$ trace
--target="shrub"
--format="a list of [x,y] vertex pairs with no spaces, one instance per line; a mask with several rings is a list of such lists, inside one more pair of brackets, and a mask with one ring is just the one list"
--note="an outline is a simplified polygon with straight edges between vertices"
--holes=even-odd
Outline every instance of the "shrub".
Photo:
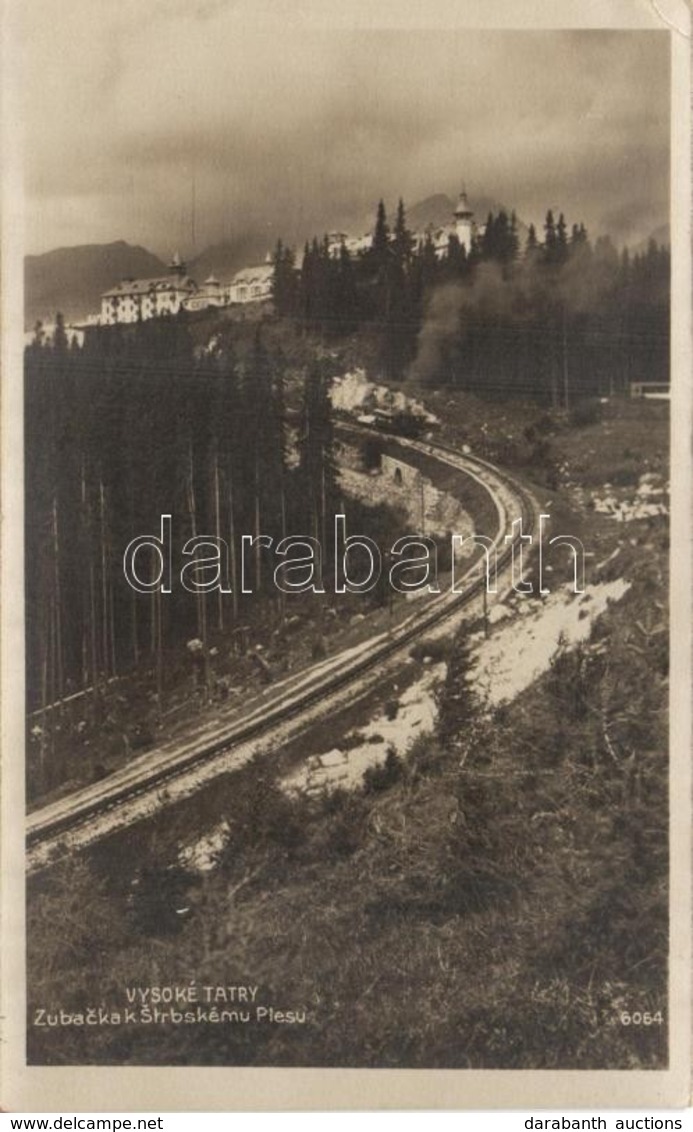
[[349,857],[361,847],[364,840],[365,830],[366,812],[360,800],[352,795],[342,796],[338,808],[330,825],[325,847],[327,851],[328,857],[337,858]]
[[570,413],[570,423],[575,427],[585,427],[597,424],[602,418],[602,407],[600,402],[595,399],[586,399],[577,402],[573,407]]
[[366,794],[380,792],[388,789],[403,777],[403,764],[394,747],[390,746],[387,751],[386,759],[383,764],[368,768],[363,774],[364,790]]
[[395,699],[391,699],[386,702],[384,709],[386,719],[391,722],[396,719],[399,711],[399,702]]
[[410,650],[409,655],[414,659],[421,663],[425,658],[429,658],[436,663],[447,661],[452,650],[452,645],[450,641],[446,639],[435,639],[433,640],[423,640],[414,644]]
[[640,473],[637,469],[624,467],[616,470],[611,477],[611,482],[613,486],[620,487],[630,487],[639,484]]

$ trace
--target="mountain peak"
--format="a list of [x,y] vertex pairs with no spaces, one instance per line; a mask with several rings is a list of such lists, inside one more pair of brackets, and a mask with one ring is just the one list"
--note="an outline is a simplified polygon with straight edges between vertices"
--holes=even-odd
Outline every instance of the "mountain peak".
[[101,294],[127,277],[145,277],[166,274],[167,269],[160,259],[141,246],[133,246],[122,240],[105,244],[89,244],[55,249],[46,253],[25,257],[25,325],[32,326],[38,318],[52,322],[57,311],[62,312],[67,321],[80,321],[99,312]]

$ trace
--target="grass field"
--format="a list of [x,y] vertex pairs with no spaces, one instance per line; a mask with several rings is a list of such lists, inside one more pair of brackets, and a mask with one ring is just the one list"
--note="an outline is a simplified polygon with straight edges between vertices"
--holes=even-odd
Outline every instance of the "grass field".
[[[275,752],[156,817],[31,880],[29,900],[29,1061],[44,1064],[167,1064],[502,1068],[662,1068],[667,1062],[668,834],[667,803],[667,608],[668,526],[665,514],[620,523],[593,505],[606,490],[631,499],[643,474],[667,475],[667,406],[622,402],[591,410],[584,423],[556,420],[543,426],[541,462],[529,463],[537,432],[521,433],[514,467],[550,505],[556,523],[582,537],[603,577],[626,579],[630,590],[598,620],[588,642],[558,654],[542,677],[513,701],[486,714],[467,692],[468,662],[461,644],[441,693],[438,732],[416,739],[408,753],[356,792],[291,799],[278,786],[278,770],[297,756]],[[125,1009],[128,989],[192,985],[199,988],[246,984],[258,987],[257,1003],[306,1018],[287,1023],[247,1020],[143,1023],[55,1028],[32,1025],[36,1010]],[[224,821],[229,829],[215,868],[189,873],[181,863],[180,846]],[[447,407],[449,436],[481,429],[503,439],[497,409],[462,400]],[[635,1013],[649,1023],[627,1024]]]

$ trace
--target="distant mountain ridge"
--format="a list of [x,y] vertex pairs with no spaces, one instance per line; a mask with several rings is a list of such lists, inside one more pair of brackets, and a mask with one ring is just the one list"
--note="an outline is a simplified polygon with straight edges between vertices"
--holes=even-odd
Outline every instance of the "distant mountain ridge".
[[[142,246],[133,246],[122,240],[111,243],[59,248],[40,255],[25,256],[25,327],[30,330],[37,320],[52,323],[59,310],[67,321],[79,322],[99,313],[101,294],[124,279],[154,277],[168,274],[168,267],[162,260]],[[188,273],[200,284],[213,273],[225,284],[242,267],[262,261],[267,253],[265,243],[253,237],[213,244],[188,262]]]
[[[144,278],[166,274],[168,269],[164,262],[144,247],[120,240],[112,243],[59,248],[43,254],[25,256],[25,327],[30,330],[38,319],[52,323],[58,310],[68,321],[79,322],[99,313],[101,294],[125,278]],[[263,261],[269,251],[265,236],[249,235],[211,245],[188,261],[188,272],[199,284],[213,274],[224,284],[240,269]],[[455,202],[443,192],[426,198],[407,210],[407,224],[411,231],[423,231],[430,225],[436,228],[451,223]],[[483,224],[489,211],[498,212],[502,206],[488,197],[469,198],[478,222]],[[374,216],[363,222],[363,232],[372,229]],[[519,221],[521,239],[527,231]]]
[[[161,259],[145,248],[118,240],[112,243],[87,243],[74,248],[56,248],[39,256],[26,256],[24,270],[25,298],[25,327],[30,330],[38,317],[49,324],[60,310],[68,321],[84,321],[88,315],[99,315],[102,293],[126,278],[145,278],[156,275],[165,275],[168,269]],[[210,246],[188,261],[188,272],[197,283],[203,283],[209,275],[214,275],[223,283],[228,283],[241,267],[262,263],[268,251],[266,238],[261,235],[244,235],[237,239],[225,240]],[[452,222],[455,201],[441,191],[408,209],[407,222],[410,230],[420,232],[432,225],[437,229]],[[478,222],[485,222],[489,212],[498,212],[501,206],[488,196],[469,200]],[[372,229],[376,214],[363,222],[363,233]],[[520,222],[521,238],[525,231],[524,225]]]
[[[38,319],[51,323],[60,310],[68,321],[78,322],[99,313],[101,294],[125,278],[144,278],[166,274],[168,269],[164,262],[144,247],[120,240],[111,243],[59,248],[43,254],[25,256],[25,327],[30,330]],[[226,284],[240,268],[263,261],[268,252],[267,237],[255,234],[223,241],[208,247],[188,262],[188,273],[200,284],[212,274]],[[413,231],[423,232],[428,226],[439,228],[452,223],[455,201],[445,193],[436,193],[418,202],[406,211],[407,226]],[[489,212],[496,214],[505,206],[490,197],[470,194],[469,201],[478,224],[484,224]],[[669,230],[667,224],[651,233],[658,243],[669,243]],[[350,226],[350,234],[357,235],[373,229],[374,215],[361,228]],[[525,245],[528,229],[522,219],[517,218],[521,246]],[[632,250],[646,250],[647,241]],[[389,222],[394,222],[394,215],[388,215]]]
[[67,321],[79,321],[99,311],[101,294],[126,277],[143,278],[165,274],[168,268],[161,260],[143,247],[130,245],[121,240],[112,243],[61,248],[39,255],[25,256],[25,323],[28,329],[38,320],[53,321],[57,311],[62,312]]
[[[405,206],[407,227],[414,232],[424,232],[429,226],[434,229],[444,227],[452,223],[457,202],[445,193],[437,193],[426,198],[409,208]],[[474,213],[474,219],[479,226],[485,224],[490,212],[496,215],[504,209],[509,216],[513,210],[493,198],[485,195],[475,196],[469,194],[469,205]],[[522,242],[528,233],[528,226],[518,217],[518,230]],[[394,220],[394,216],[387,216],[391,224]]]
[[222,283],[229,282],[234,274],[241,268],[263,262],[268,252],[266,241],[253,236],[249,236],[233,240],[227,240],[211,245],[199,254],[188,261],[188,272],[200,284],[213,273]]
[[670,225],[666,223],[659,226],[653,231],[652,231],[647,239],[640,242],[630,249],[633,254],[643,254],[647,252],[649,244],[652,240],[659,246],[664,246],[669,247],[671,242]]

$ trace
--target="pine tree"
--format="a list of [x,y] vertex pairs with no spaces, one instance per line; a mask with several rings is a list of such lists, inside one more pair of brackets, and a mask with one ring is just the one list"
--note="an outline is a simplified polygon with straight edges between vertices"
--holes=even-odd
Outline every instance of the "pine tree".
[[481,241],[481,253],[484,259],[491,259],[495,258],[497,249],[496,242],[496,222],[493,212],[489,211]]
[[335,328],[339,333],[346,334],[353,332],[357,327],[359,320],[359,298],[353,262],[346,246],[342,240],[336,267],[335,310],[336,319]]
[[63,355],[67,352],[68,346],[68,341],[64,321],[64,315],[59,311],[56,315],[55,329],[53,339],[53,349],[57,357]]
[[556,236],[555,224],[552,210],[549,209],[547,213],[544,228],[545,237],[544,240],[544,248],[545,258],[547,262],[551,263],[555,262]]
[[337,467],[334,450],[334,440],[331,403],[329,395],[329,379],[323,365],[315,360],[306,373],[299,436],[299,463],[298,476],[302,498],[307,504],[307,520],[311,535],[319,541],[325,551],[327,547],[327,532],[328,516],[333,510],[337,500]]
[[389,248],[390,236],[384,203],[382,199],[378,202],[376,221],[370,252],[371,262],[376,273],[382,272],[386,267],[389,257]]
[[395,262],[400,269],[407,271],[410,265],[412,253],[412,237],[406,225],[406,216],[403,199],[399,198],[392,244],[392,249]]
[[314,289],[313,282],[313,252],[307,240],[304,247],[297,302],[298,312],[304,332],[310,327],[313,315]]
[[462,630],[456,637],[448,664],[446,677],[439,696],[439,704],[438,735],[443,745],[448,748],[459,748],[463,745],[470,726],[478,716],[480,707],[479,701],[473,686],[473,657],[468,638]]
[[499,262],[505,264],[512,258],[510,246],[510,228],[508,214],[502,209],[498,215],[496,223],[496,246],[495,255]]
[[424,291],[432,286],[435,282],[438,272],[438,263],[431,233],[429,229],[426,234],[420,257],[422,281]]
[[280,239],[277,244],[273,258],[273,269],[272,294],[276,312],[281,316],[293,316],[296,312],[297,284],[294,253],[290,248],[284,247]]
[[563,214],[561,211],[556,229],[556,261],[560,264],[564,263],[567,258],[568,251],[567,232],[567,225]]
[[448,238],[447,254],[445,263],[446,275],[451,279],[461,278],[465,271],[466,261],[466,257],[465,250],[456,233],[452,232]]

